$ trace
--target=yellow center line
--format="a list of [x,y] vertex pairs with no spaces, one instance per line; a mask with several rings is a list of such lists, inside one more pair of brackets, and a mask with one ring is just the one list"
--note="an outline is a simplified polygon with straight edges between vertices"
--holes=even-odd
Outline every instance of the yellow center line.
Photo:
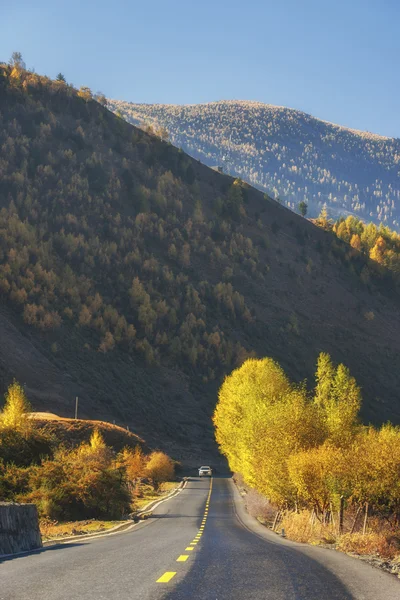
[[160,583],[168,583],[176,574],[176,572],[169,572],[167,571],[155,582]]
[[194,549],[194,547],[189,546],[187,547],[186,547],[185,551],[193,551]]
[[189,555],[180,555],[177,559],[176,561],[179,562],[185,562],[189,557]]

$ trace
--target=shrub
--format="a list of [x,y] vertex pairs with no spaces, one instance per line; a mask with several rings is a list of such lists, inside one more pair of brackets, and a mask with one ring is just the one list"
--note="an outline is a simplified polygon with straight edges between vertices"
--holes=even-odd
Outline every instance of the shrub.
[[156,490],[161,483],[173,479],[174,475],[174,464],[170,457],[168,457],[165,453],[158,451],[150,453],[149,459],[146,465],[146,473]]
[[92,435],[89,445],[83,442],[78,448],[68,451],[64,449],[59,449],[52,460],[45,460],[43,464],[32,469],[29,480],[30,492],[23,497],[24,500],[36,503],[40,514],[47,517],[60,519],[101,518],[119,518],[130,510],[130,496],[124,474],[116,467],[111,449],[106,446],[101,435],[96,430]]
[[27,436],[32,429],[32,423],[29,419],[28,415],[31,410],[30,405],[26,396],[25,391],[19,383],[15,381],[8,388],[5,398],[5,404],[2,412],[0,415],[0,428],[3,430],[11,430],[20,432],[23,435]]
[[385,558],[393,558],[399,554],[400,550],[400,537],[389,533],[368,533],[364,535],[360,533],[353,534],[346,534],[340,537],[338,544],[338,548],[345,552],[353,552],[362,555],[378,555]]

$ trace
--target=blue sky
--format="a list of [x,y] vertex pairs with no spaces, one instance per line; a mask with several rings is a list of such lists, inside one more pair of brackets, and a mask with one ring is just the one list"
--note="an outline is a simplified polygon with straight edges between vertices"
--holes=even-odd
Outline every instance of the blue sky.
[[22,0],[11,2],[0,1],[1,34],[0,39],[0,60],[7,60],[14,50],[21,51],[28,67],[34,67],[37,72],[54,77],[60,71],[76,86],[87,85],[95,91],[100,90],[110,97],[136,102],[161,103],[194,103],[225,99],[248,99],[300,109],[329,121],[390,136],[400,137],[400,84],[398,60],[400,53],[400,0],[203,0],[199,2],[188,0],[97,0]]

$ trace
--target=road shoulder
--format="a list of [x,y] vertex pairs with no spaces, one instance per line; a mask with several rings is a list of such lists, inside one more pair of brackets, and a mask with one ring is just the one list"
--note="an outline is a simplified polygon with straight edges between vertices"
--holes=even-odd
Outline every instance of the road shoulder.
[[234,482],[231,478],[229,482],[232,495],[233,508],[237,519],[244,528],[271,544],[285,547],[288,551],[301,552],[330,570],[345,584],[355,600],[398,600],[400,596],[400,582],[396,576],[376,568],[356,558],[337,551],[292,541],[282,537],[269,530],[247,512],[244,503]]

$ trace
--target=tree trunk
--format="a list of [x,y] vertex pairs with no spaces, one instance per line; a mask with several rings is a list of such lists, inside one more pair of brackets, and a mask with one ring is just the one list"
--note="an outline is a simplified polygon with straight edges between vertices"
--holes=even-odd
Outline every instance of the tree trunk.
[[351,529],[350,534],[353,534],[359,514],[361,510],[361,505],[359,505],[357,509],[357,510]]
[[275,517],[272,527],[272,531],[275,531],[278,521],[278,517],[280,516],[280,510],[278,510],[275,516]]
[[362,534],[365,535],[367,526],[368,512],[369,506],[368,502],[366,502],[365,507],[365,514],[363,528]]
[[340,498],[339,518],[339,534],[341,535],[343,532],[344,511],[344,498],[342,495]]

